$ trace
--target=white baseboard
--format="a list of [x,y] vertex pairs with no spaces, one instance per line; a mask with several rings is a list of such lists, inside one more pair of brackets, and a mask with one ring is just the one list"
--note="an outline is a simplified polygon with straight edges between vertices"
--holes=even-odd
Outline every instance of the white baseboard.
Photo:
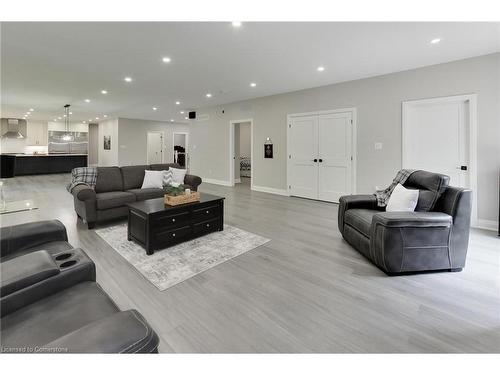
[[241,183],[241,178],[238,178],[233,181],[236,183]]
[[478,219],[476,222],[471,225],[474,228],[489,230],[496,231],[498,230],[498,222],[493,220],[490,220]]
[[219,185],[226,186],[234,186],[228,181],[220,180],[207,178],[203,177],[200,178],[202,178],[202,182]]
[[288,196],[288,193],[286,189],[279,189],[261,186],[252,185],[251,190],[261,192],[279,195],[286,196]]

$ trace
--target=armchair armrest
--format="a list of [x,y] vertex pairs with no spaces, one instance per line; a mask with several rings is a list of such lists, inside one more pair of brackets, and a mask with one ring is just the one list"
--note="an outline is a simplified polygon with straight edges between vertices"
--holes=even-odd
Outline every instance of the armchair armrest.
[[349,209],[358,208],[373,209],[377,209],[377,201],[375,195],[348,195],[340,197],[339,201],[338,214],[338,226],[341,233],[343,233],[344,227],[344,219],[345,211]]
[[386,227],[450,227],[452,224],[452,217],[446,213],[438,212],[382,212],[373,216],[372,222],[372,226],[378,225],[382,225]]
[[198,186],[202,183],[202,179],[198,176],[186,174],[184,180],[184,184],[188,185],[191,187],[193,191],[197,191]]
[[87,325],[66,335],[59,338],[43,346],[49,349],[54,348],[61,348],[70,353],[156,353],[159,342],[158,337],[142,316],[135,309],[116,313]]
[[12,253],[48,242],[55,241],[67,241],[68,239],[65,226],[58,220],[52,220],[48,221],[41,221],[0,228],[0,256],[3,257]]
[[83,184],[81,184],[74,187],[71,192],[74,197],[81,201],[97,200],[96,199],[96,194],[94,190]]

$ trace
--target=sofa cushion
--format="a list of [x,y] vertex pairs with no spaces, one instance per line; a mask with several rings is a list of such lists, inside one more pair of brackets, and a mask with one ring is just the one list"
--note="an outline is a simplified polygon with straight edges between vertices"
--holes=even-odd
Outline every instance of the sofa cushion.
[[123,181],[123,190],[137,189],[141,187],[144,179],[145,171],[149,167],[146,165],[140,165],[136,166],[125,166],[120,168],[121,170]]
[[123,186],[122,175],[119,167],[98,167],[97,170],[98,174],[95,189],[96,193],[110,192],[117,191],[123,191]]
[[160,198],[164,196],[164,192],[162,189],[152,188],[145,188],[143,189],[134,189],[128,190],[126,191],[132,193],[136,196],[136,200],[139,201],[145,200],[149,199]]
[[365,209],[350,209],[345,212],[344,222],[354,228],[367,237],[370,237],[370,231],[371,227],[372,219],[375,214],[379,213],[381,212],[377,210]]
[[404,187],[408,188],[419,189],[419,197],[415,211],[424,211],[422,212],[432,211],[441,194],[445,191],[449,184],[449,176],[421,170],[417,170],[411,174],[405,182]]
[[158,171],[161,170],[168,170],[170,167],[175,168],[181,168],[179,164],[175,163],[168,163],[164,164],[153,164],[149,166],[149,169]]
[[96,199],[97,209],[101,210],[118,207],[125,205],[126,203],[130,203],[136,201],[136,197],[133,193],[120,191],[114,191],[110,192],[100,193],[96,194]]

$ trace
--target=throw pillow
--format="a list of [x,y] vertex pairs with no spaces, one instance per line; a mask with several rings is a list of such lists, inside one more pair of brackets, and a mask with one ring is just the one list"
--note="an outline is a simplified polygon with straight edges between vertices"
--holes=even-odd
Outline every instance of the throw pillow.
[[168,170],[163,170],[162,172],[164,173],[163,182],[163,184],[164,186],[171,185],[173,181],[173,176],[172,171]]
[[157,188],[162,189],[163,185],[164,171],[159,171],[145,170],[145,173],[143,183],[141,188],[143,189],[148,188]]
[[169,167],[169,171],[173,171],[172,172],[173,183],[180,184],[184,184],[184,179],[186,174],[186,170],[185,169],[181,169]]
[[418,190],[404,188],[401,184],[397,184],[392,193],[387,204],[386,209],[387,212],[393,212],[400,211],[413,212],[417,204],[419,194]]

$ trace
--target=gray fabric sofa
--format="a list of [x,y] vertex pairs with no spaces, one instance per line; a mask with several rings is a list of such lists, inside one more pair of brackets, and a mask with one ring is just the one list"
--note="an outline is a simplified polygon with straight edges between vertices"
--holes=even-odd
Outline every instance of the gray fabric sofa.
[[344,239],[363,255],[389,275],[439,270],[460,271],[465,265],[469,236],[472,192],[467,189],[448,186],[449,176],[423,171],[415,171],[404,184],[405,188],[419,189],[419,198],[415,212],[388,212],[377,206],[376,195],[354,195],[341,197],[339,202],[338,227]]
[[[149,199],[162,197],[164,194],[162,189],[151,188],[141,189],[146,169],[149,170],[165,170],[170,167],[181,168],[178,164],[155,164],[151,165],[126,166],[122,167],[97,167],[98,175],[95,190],[91,189],[84,185],[76,186],[72,191],[74,198],[74,207],[78,217],[87,223],[89,229],[93,228],[96,222],[119,218],[127,216],[128,212],[126,205],[128,203]],[[184,184],[190,186],[191,190],[197,191],[198,187],[202,181],[200,177],[192,175],[186,174]]]
[[135,310],[120,311],[114,302],[95,281],[96,277],[95,265],[83,250],[72,247],[67,241],[66,229],[62,223],[56,220],[36,222],[1,228],[0,259],[1,274],[0,293],[1,321],[0,335],[3,353],[154,353],[158,351],[159,338],[141,314]]

